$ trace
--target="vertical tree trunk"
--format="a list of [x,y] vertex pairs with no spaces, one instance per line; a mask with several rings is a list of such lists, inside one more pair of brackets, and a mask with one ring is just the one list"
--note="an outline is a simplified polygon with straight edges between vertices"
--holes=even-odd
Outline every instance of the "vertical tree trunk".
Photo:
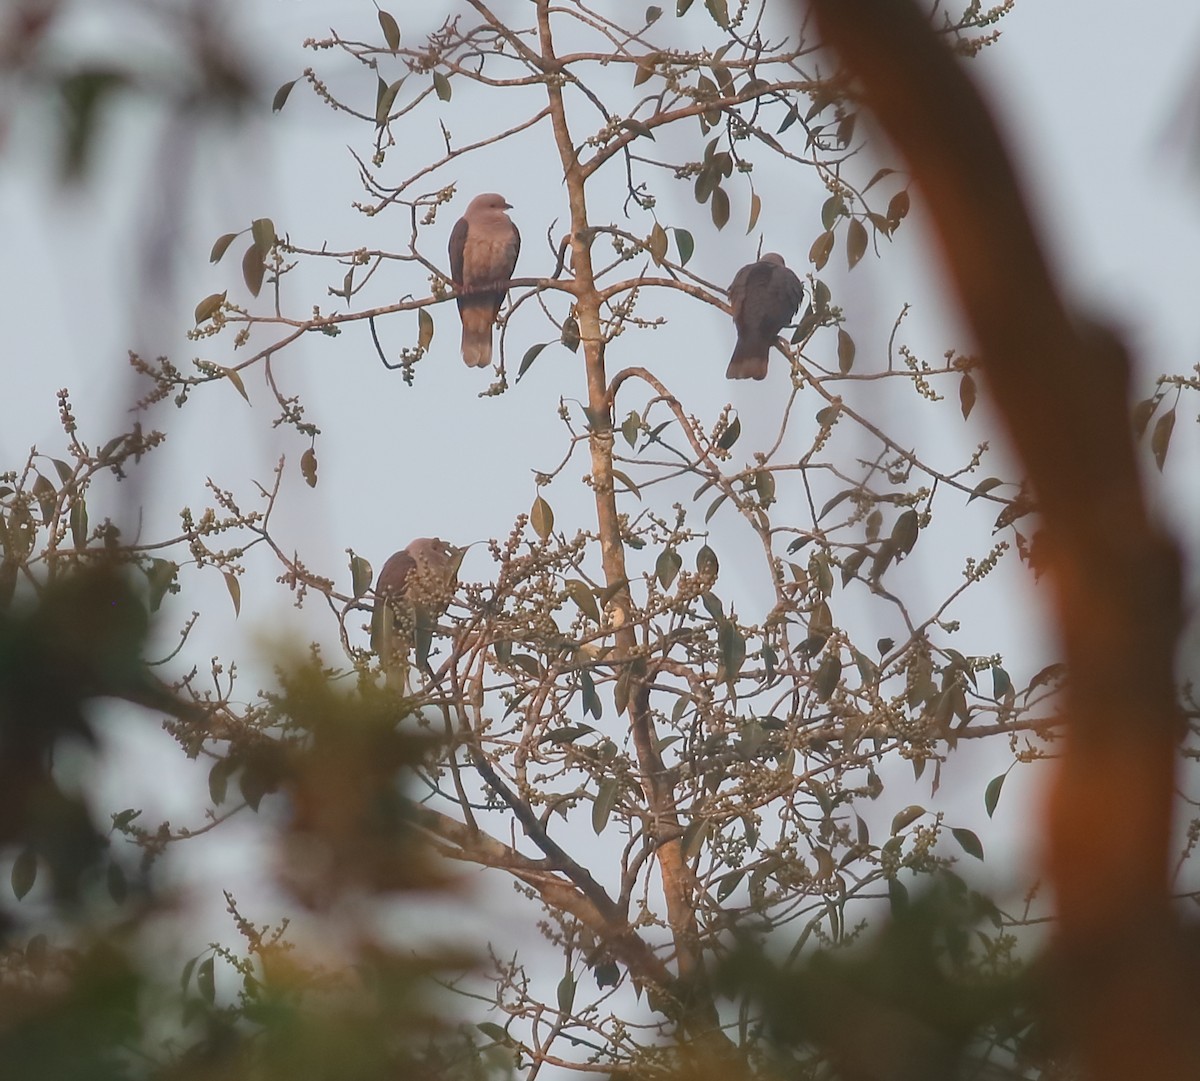
[[[609,612],[615,631],[614,664],[633,663],[638,656],[638,641],[632,617],[628,579],[614,486],[612,458],[614,443],[599,295],[594,279],[591,249],[593,236],[587,209],[584,177],[567,123],[550,19],[549,0],[538,0],[539,41],[554,132],[563,171],[570,205],[571,249],[576,314],[585,361],[591,430],[589,441],[592,483],[606,586],[616,589]],[[631,685],[627,711],[649,815],[647,831],[654,841],[679,976],[686,989],[685,1022],[690,1032],[716,1034],[718,1019],[704,976],[689,870],[682,851],[682,831],[673,790],[663,767],[649,704],[649,691],[644,681]]]

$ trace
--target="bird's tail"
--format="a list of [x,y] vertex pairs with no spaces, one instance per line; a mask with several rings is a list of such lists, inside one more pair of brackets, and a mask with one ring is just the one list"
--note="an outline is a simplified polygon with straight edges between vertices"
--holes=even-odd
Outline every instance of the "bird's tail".
[[493,337],[492,330],[496,311],[490,304],[485,306],[463,306],[460,311],[462,324],[461,352],[464,362],[470,367],[488,367],[492,361]]
[[750,379],[761,380],[766,377],[768,369],[768,346],[759,346],[755,343],[745,343],[738,341],[726,371],[726,379]]

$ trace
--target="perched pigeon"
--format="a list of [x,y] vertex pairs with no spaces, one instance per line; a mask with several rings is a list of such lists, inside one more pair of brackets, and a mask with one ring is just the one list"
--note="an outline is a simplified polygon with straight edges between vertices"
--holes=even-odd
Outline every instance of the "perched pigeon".
[[375,588],[376,602],[371,625],[371,644],[376,653],[391,654],[394,633],[399,635],[399,640],[415,646],[419,663],[426,663],[438,618],[447,610],[456,582],[461,550],[438,538],[418,538],[388,559],[379,574]]
[[801,281],[784,263],[783,257],[776,253],[767,253],[757,262],[744,266],[736,275],[729,289],[731,309],[738,337],[726,374],[729,379],[764,379],[767,373],[769,348],[775,343],[781,329],[793,319],[801,301],[803,289]]
[[[393,600],[416,600],[434,597],[438,593],[447,593],[452,586],[456,570],[453,564],[458,550],[439,538],[418,538],[402,550],[395,553],[387,560],[379,574],[375,590],[377,597]],[[442,604],[443,612],[447,604]]]
[[492,193],[477,195],[453,228],[449,243],[450,264],[462,326],[461,356],[468,366],[485,367],[492,362],[492,328],[507,293],[520,248],[520,233],[505,212],[511,208],[502,195]]

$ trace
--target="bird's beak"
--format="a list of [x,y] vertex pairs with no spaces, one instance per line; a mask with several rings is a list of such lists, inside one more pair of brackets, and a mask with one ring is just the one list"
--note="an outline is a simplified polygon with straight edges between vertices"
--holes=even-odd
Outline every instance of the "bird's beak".
[[503,205],[503,209],[507,210],[509,209],[513,209],[513,205],[506,202]]

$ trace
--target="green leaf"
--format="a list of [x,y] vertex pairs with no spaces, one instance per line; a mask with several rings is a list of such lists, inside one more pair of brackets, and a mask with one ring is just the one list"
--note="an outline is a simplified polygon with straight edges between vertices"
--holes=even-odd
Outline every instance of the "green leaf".
[[222,368],[223,375],[227,378],[247,403],[249,403],[249,398],[243,381],[239,372],[233,368]]
[[878,679],[879,673],[878,666],[865,655],[858,650],[854,650],[853,654],[863,688],[874,686]]
[[641,424],[639,415],[635,411],[631,411],[622,423],[620,429],[622,435],[630,447],[635,447],[640,429]]
[[[194,311],[194,319],[196,326],[210,319],[221,307],[226,302],[227,290],[219,293],[211,294],[198,303]],[[253,246],[249,251],[254,251]]]
[[119,832],[123,830],[142,814],[142,810],[134,808],[128,808],[120,812],[111,815],[112,826],[114,830]]
[[1133,426],[1138,440],[1143,436],[1151,417],[1163,399],[1160,394],[1156,394],[1139,402],[1133,410]]
[[300,466],[301,474],[309,488],[316,488],[318,480],[318,460],[314,449],[310,447],[301,455]]
[[556,728],[549,731],[538,740],[539,744],[555,744],[572,743],[583,736],[591,734],[597,731],[591,726],[584,723],[579,723]]
[[770,685],[774,680],[777,664],[777,656],[775,650],[768,644],[765,641],[760,651],[760,655],[763,662],[765,682]]
[[1163,415],[1155,424],[1151,438],[1151,447],[1158,469],[1162,471],[1168,451],[1176,416],[1176,409],[1172,408],[1170,412]]
[[193,972],[199,959],[199,955],[188,960],[183,967],[181,972],[180,985],[182,993],[186,993]]
[[433,72],[433,81],[436,94],[439,99],[444,102],[450,102],[452,95],[452,87],[448,78],[440,71]]
[[809,252],[809,259],[818,271],[824,267],[832,252],[835,242],[835,235],[831,230],[827,230],[814,241]]
[[898,553],[908,554],[914,547],[919,534],[919,517],[916,511],[910,508],[904,511],[898,518],[892,529],[890,538]]
[[891,825],[891,836],[895,836],[902,830],[926,813],[923,807],[916,805],[909,805],[895,815]]
[[265,273],[265,264],[263,256],[257,245],[252,243],[246,250],[243,257],[241,266],[243,279],[250,293],[255,297],[259,296]]
[[761,212],[762,204],[761,197],[756,193],[752,193],[751,199],[749,221],[747,229],[747,235],[753,232]]
[[840,146],[844,148],[848,146],[852,140],[857,118],[857,113],[847,113],[839,122],[837,128],[836,136]]
[[706,591],[700,594],[700,599],[703,605],[713,620],[719,623],[726,620],[723,604],[719,597],[711,591]]
[[[376,118],[376,127],[383,128],[387,123],[398,92],[404,79],[399,79],[383,87],[377,98]],[[435,85],[438,77],[435,73]]]
[[975,380],[969,373],[964,373],[959,388],[960,407],[964,420],[968,418],[973,409],[976,402],[977,392]]
[[568,595],[585,616],[597,624],[601,622],[600,613],[595,596],[584,581],[577,579],[566,580],[565,588]]
[[277,234],[271,218],[264,217],[256,219],[252,222],[251,231],[254,243],[264,257],[277,244]]
[[668,548],[659,554],[655,567],[655,573],[660,585],[664,590],[669,588],[682,566],[682,559],[675,550]]
[[896,193],[889,202],[886,216],[893,225],[893,229],[908,214],[910,206],[910,199],[907,191],[903,190]]
[[558,983],[556,995],[558,1007],[561,1014],[570,1015],[574,1003],[576,984],[572,974],[568,971]]
[[70,517],[70,525],[73,544],[77,550],[86,547],[88,536],[88,516],[86,503],[82,496],[77,496],[71,506]]
[[241,594],[240,583],[235,575],[228,572],[224,572],[223,577],[234,607],[236,617],[240,615],[240,610]]
[[377,12],[379,23],[389,50],[394,54],[399,50],[401,41],[401,33],[398,23],[390,13],[381,9]]
[[696,558],[696,571],[703,576],[715,579],[719,573],[719,563],[716,553],[709,545],[705,543],[697,553]]
[[717,901],[725,901],[739,884],[746,873],[747,868],[743,867],[722,875],[718,880]]
[[736,624],[731,620],[723,620],[718,626],[718,645],[721,662],[720,678],[728,682],[735,679],[743,666],[746,656],[746,645],[745,640]]
[[776,486],[774,475],[770,469],[764,468],[756,471],[754,475],[754,484],[756,493],[759,498],[760,504],[764,509],[769,507],[775,500]]
[[645,16],[646,25],[649,25],[655,22],[662,16],[663,12],[662,8],[657,6],[650,6],[646,9]]
[[584,712],[591,715],[595,719],[600,719],[602,714],[602,703],[596,691],[594,681],[589,671],[585,668],[580,670],[580,682]]
[[973,831],[963,828],[955,828],[950,831],[955,839],[966,853],[981,861],[984,861],[984,851],[981,841]]
[[617,778],[609,777],[602,782],[593,805],[592,820],[593,829],[597,835],[601,834],[607,825],[620,791],[620,786]]
[[827,514],[838,506],[854,493],[856,489],[843,489],[827,500],[818,513],[817,518],[818,523]]
[[419,331],[418,340],[418,347],[423,350],[427,350],[434,337],[434,321],[426,308],[420,308],[418,314]]
[[847,254],[848,266],[851,270],[859,262],[866,252],[869,240],[867,230],[860,219],[855,218],[850,222],[847,232]]
[[620,480],[625,486],[627,490],[640,500],[641,498],[641,493],[639,488],[625,472],[613,468],[612,473],[614,479]]
[[731,211],[729,197],[719,185],[712,190],[710,210],[712,221],[719,231],[728,223]]
[[684,15],[693,3],[693,0],[677,0],[676,16],[680,17]]
[[705,5],[709,13],[720,28],[725,29],[729,29],[729,18],[727,0],[705,0]]
[[32,847],[26,847],[19,853],[14,862],[10,877],[11,885],[14,895],[18,901],[22,900],[28,893],[35,883],[37,875],[38,867],[36,854]]
[[895,170],[888,167],[884,167],[877,170],[865,187],[862,190],[864,194],[880,180],[893,173]]
[[49,524],[54,514],[57,503],[57,491],[52,483],[39,473],[36,478],[32,487],[32,494],[39,503],[43,524]]
[[717,442],[718,447],[723,450],[729,450],[735,444],[741,433],[740,420],[736,415],[731,423],[727,426],[718,439]]
[[821,702],[828,701],[840,682],[842,670],[842,662],[840,656],[837,652],[832,652],[824,658],[813,679],[813,688]]
[[352,593],[355,599],[362,598],[370,588],[373,578],[373,570],[371,564],[364,558],[351,553],[350,564],[352,579]]
[[535,499],[530,512],[530,523],[541,540],[545,541],[550,535],[553,529],[554,517],[552,509],[548,503],[540,495]]
[[636,87],[643,84],[655,75],[657,63],[662,55],[656,51],[644,55],[638,58],[635,67],[633,86]]
[[576,352],[580,343],[580,331],[578,323],[574,316],[569,316],[563,323],[560,339],[561,344],[568,348],[572,353]]
[[845,211],[845,199],[841,192],[830,195],[824,202],[821,209],[821,219],[823,227],[826,231],[832,230],[837,220]]
[[998,665],[992,668],[993,684],[993,697],[999,699],[1010,693],[1013,689],[1010,677],[1004,668]]
[[[236,233],[226,233],[219,237],[214,243],[210,252],[210,263],[216,264],[223,256],[232,242],[239,235]],[[196,323],[203,321],[198,317]]]
[[711,831],[712,823],[706,819],[693,819],[685,830],[681,844],[684,860],[692,860],[698,855],[704,843]]
[[198,966],[196,972],[196,983],[197,989],[204,1001],[211,1005],[215,999],[214,957],[208,956]]
[[998,477],[987,477],[980,481],[971,492],[967,501],[968,503],[994,489],[1003,483]]
[[888,891],[891,914],[895,917],[908,909],[909,900],[908,889],[896,878],[890,878],[888,882]]
[[[281,85],[276,92],[272,100],[272,112],[279,112],[284,106],[290,94],[298,79],[294,79]],[[216,261],[215,257],[212,261]]]
[[533,345],[529,348],[524,355],[521,361],[516,378],[519,381],[539,355],[550,342],[544,342]]
[[647,240],[647,247],[656,265],[661,265],[666,257],[668,245],[668,238],[666,232],[660,224],[656,221]]
[[853,366],[856,351],[855,344],[852,338],[844,329],[839,327],[837,341],[837,353],[840,373],[845,374],[850,372]]
[[511,1040],[503,1028],[494,1022],[479,1022],[475,1027],[482,1033],[499,1044],[507,1045]]
[[238,765],[234,759],[227,757],[217,760],[209,772],[208,779],[208,786],[210,798],[214,806],[218,806],[224,802],[227,794],[228,780]]
[[869,553],[869,549],[863,548],[852,553],[843,559],[841,563],[841,576],[843,588],[856,576],[862,564]]
[[988,784],[985,790],[984,799],[985,810],[989,818],[993,816],[999,800],[1002,788],[1008,774],[1005,772],[993,778]]
[[679,228],[673,228],[677,250],[678,250],[680,266],[685,266],[694,253],[694,240],[689,231]]

